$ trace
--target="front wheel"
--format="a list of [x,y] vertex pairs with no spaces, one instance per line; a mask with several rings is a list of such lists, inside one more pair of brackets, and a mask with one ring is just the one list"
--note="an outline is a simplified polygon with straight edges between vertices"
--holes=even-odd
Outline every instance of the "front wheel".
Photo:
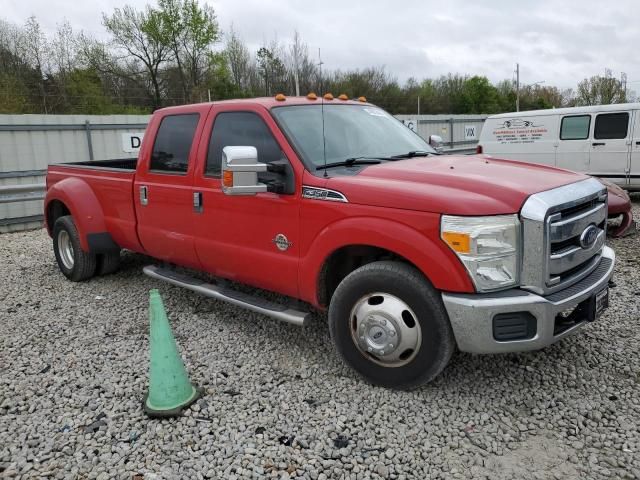
[[394,261],[380,261],[365,265],[350,273],[340,284],[333,295],[329,310],[329,327],[332,338],[343,360],[373,384],[391,388],[406,389],[415,388],[432,380],[446,367],[454,351],[455,343],[449,320],[439,294],[418,270],[409,265]]

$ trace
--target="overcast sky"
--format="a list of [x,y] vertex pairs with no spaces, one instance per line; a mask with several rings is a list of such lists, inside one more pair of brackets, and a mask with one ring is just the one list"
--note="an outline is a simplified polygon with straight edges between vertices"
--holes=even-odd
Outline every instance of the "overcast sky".
[[[621,72],[627,72],[630,89],[640,90],[640,5],[637,0],[596,1],[590,0],[539,0],[532,2],[521,0],[488,0],[472,2],[461,0],[437,1],[425,0],[385,1],[381,0],[305,2],[290,0],[208,0],[216,11],[221,28],[226,31],[232,25],[252,49],[276,37],[285,44],[289,42],[294,30],[298,30],[315,56],[320,46],[325,68],[343,69],[382,65],[402,82],[412,76],[419,78],[433,77],[450,72],[485,75],[494,81],[513,77],[516,61],[521,64],[521,81],[525,84],[541,81],[561,87],[573,87],[585,77],[603,73],[606,67],[618,78]],[[32,14],[36,15],[46,32],[53,31],[62,18],[68,19],[74,29],[87,31],[101,37],[105,36],[101,23],[101,11],[109,12],[127,2],[120,0],[12,0],[4,3],[0,16],[15,23],[22,23]],[[145,0],[128,0],[129,4],[140,8],[149,1]]]

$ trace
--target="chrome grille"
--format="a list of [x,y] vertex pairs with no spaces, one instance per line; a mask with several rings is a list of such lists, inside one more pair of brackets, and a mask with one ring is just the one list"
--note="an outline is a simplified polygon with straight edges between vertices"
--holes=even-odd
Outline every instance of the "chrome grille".
[[[521,212],[524,239],[521,278],[522,287],[540,294],[547,295],[568,287],[584,278],[598,266],[606,238],[607,196],[605,187],[594,179],[590,179],[532,195],[525,203]],[[587,243],[583,237],[587,228],[593,225],[589,232],[592,241]]]
[[[575,282],[592,271],[596,266],[606,240],[606,226],[607,208],[606,199],[595,198],[584,203],[553,214],[548,217],[546,226],[548,242],[547,250],[548,252],[546,284],[550,287],[555,286],[563,286],[568,283]],[[580,242],[582,234],[590,225],[594,225],[597,229],[596,239],[592,245],[587,248],[583,247]]]

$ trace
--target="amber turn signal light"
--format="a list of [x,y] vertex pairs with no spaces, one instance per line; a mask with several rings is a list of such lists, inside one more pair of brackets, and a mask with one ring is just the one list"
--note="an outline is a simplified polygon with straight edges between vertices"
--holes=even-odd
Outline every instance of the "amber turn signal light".
[[451,232],[442,232],[442,238],[455,252],[468,254],[470,251],[470,239],[469,235],[465,233]]
[[311,100],[315,100],[317,99],[317,95],[313,92],[311,92],[307,94],[307,99]]
[[340,94],[338,98],[341,100],[345,101],[348,100],[348,96],[347,95],[343,93],[344,94]]
[[223,174],[223,186],[226,187],[233,187],[234,184],[233,171],[227,170],[225,170]]
[[327,100],[333,100],[334,98],[332,94],[331,93],[327,93],[324,95],[324,99]]
[[284,94],[280,93],[279,93],[275,96],[275,100],[278,101],[284,101],[286,100],[286,96]]
[[359,98],[358,96],[358,101],[361,102],[365,102],[367,101],[366,97],[362,96],[360,96]]

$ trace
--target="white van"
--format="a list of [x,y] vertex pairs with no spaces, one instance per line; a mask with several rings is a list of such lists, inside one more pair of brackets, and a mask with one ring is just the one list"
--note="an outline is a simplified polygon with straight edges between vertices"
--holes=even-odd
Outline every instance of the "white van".
[[551,165],[585,173],[609,180],[629,190],[640,190],[640,103],[606,105],[530,111],[495,115],[488,117],[482,129],[478,146],[478,152],[498,157]]

